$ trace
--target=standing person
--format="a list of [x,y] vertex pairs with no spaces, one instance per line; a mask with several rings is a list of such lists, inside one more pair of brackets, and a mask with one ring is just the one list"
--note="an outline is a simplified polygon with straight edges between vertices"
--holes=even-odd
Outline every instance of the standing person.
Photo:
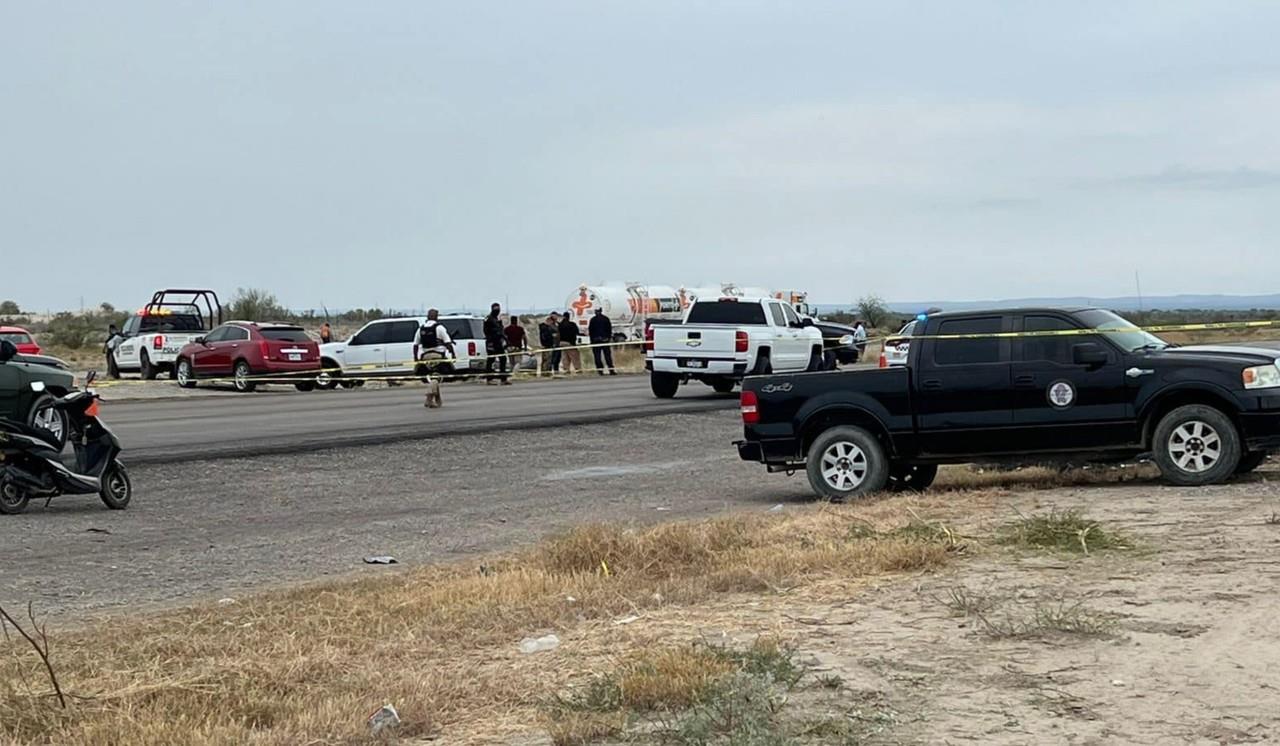
[[860,361],[864,354],[867,346],[867,332],[863,322],[860,320],[856,322],[853,336],[855,343],[855,363]]
[[513,375],[519,362],[518,353],[528,350],[527,335],[517,316],[513,315],[504,330],[507,350],[510,358],[510,367]]
[[427,392],[424,406],[435,409],[443,404],[440,394],[440,379],[437,371],[444,362],[454,357],[454,346],[446,328],[438,321],[439,311],[433,308],[428,311],[427,320],[419,331],[420,360],[416,367],[418,376],[427,376]]
[[611,320],[603,313],[603,308],[597,307],[588,327],[589,338],[592,345],[593,358],[598,375],[603,376],[606,364],[610,375],[616,375],[612,354],[611,346],[613,334]]
[[577,372],[582,373],[581,352],[577,349],[579,330],[577,323],[573,319],[567,310],[559,325],[559,346],[563,352],[563,359],[565,371],[571,373],[576,366]]
[[333,342],[331,328],[329,323],[327,322],[322,324],[320,331],[320,344],[326,344]]
[[558,348],[559,339],[558,318],[556,314],[552,312],[539,326],[539,342],[542,350],[552,350],[546,358],[546,364],[550,375],[554,376],[559,370],[561,359],[561,352]]
[[487,356],[486,365],[486,373],[489,377],[487,382],[491,384],[496,380],[492,377],[495,365],[501,370],[497,379],[502,385],[509,385],[508,368],[506,350],[506,339],[501,318],[501,308],[499,303],[492,303],[490,313],[483,322],[483,330],[485,339]]
[[119,379],[119,371],[114,358],[114,352],[120,341],[120,334],[116,324],[109,324],[108,337],[104,343],[103,352],[106,358],[106,365],[109,379]]

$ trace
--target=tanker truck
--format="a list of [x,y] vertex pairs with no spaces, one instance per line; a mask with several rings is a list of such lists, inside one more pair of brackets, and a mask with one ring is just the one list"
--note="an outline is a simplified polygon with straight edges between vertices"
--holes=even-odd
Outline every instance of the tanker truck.
[[633,340],[642,338],[645,319],[679,319],[684,311],[679,291],[669,286],[632,284],[622,287],[581,285],[566,301],[566,309],[585,336],[591,318],[599,308],[612,322],[615,341]]
[[669,286],[629,283],[625,285],[581,285],[566,300],[565,308],[585,335],[591,318],[599,308],[611,320],[616,341],[642,340],[646,323],[652,321],[680,321],[684,311],[697,299],[728,296],[741,297],[771,297],[786,300],[802,315],[810,315],[806,292],[794,290],[777,291],[759,287],[740,287],[730,282],[712,286],[680,286],[678,290]]

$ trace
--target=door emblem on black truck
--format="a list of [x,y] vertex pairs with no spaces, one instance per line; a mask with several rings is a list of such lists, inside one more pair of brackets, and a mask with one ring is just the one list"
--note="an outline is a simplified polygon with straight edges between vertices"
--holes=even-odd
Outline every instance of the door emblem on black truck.
[[1061,380],[1053,383],[1049,386],[1047,394],[1049,403],[1054,407],[1060,409],[1065,409],[1070,407],[1074,402],[1076,395],[1075,389],[1069,381]]

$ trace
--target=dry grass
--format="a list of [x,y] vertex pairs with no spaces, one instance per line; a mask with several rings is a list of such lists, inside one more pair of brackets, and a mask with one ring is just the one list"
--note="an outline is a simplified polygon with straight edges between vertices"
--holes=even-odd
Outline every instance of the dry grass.
[[1053,466],[1029,466],[1015,469],[985,468],[969,466],[951,466],[941,468],[931,491],[962,492],[992,490],[1008,491],[1054,489],[1064,487],[1121,483],[1127,481],[1154,479],[1158,477],[1158,470],[1151,463],[1119,466],[1091,466],[1087,468],[1065,468]]
[[1086,518],[1075,510],[1055,511],[1046,514],[1021,517],[1003,528],[997,538],[997,542],[1005,545],[1033,549],[1047,549],[1088,554],[1094,551],[1116,549],[1130,549],[1131,545],[1113,530],[1105,529],[1096,522]]
[[[363,742],[363,717],[389,700],[403,717],[402,737],[447,733],[451,744],[470,742],[465,734],[506,732],[537,720],[542,694],[590,672],[602,657],[626,653],[613,647],[619,629],[608,620],[707,602],[722,593],[771,591],[807,582],[935,568],[945,563],[956,547],[948,542],[885,530],[859,537],[851,528],[869,522],[887,529],[907,516],[882,504],[865,508],[818,507],[786,515],[750,515],[632,530],[615,526],[583,527],[526,552],[483,561],[490,571],[480,574],[472,564],[429,567],[368,579],[258,595],[225,606],[209,605],[162,614],[119,619],[53,637],[52,657],[65,689],[77,698],[65,713],[53,706],[33,655],[14,643],[0,645],[0,740],[68,744],[278,744]],[[671,701],[673,691],[692,691],[701,674],[674,656],[632,670],[625,696],[634,703]],[[560,651],[523,657],[514,650],[519,638],[552,630],[567,641]],[[578,729],[606,729],[610,718],[590,713],[579,718]],[[675,689],[664,688],[672,672],[683,672]]]

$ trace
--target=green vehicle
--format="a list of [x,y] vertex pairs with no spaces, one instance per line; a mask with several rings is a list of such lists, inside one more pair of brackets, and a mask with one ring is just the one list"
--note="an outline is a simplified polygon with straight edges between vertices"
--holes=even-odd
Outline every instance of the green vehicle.
[[48,431],[60,446],[65,445],[68,435],[68,421],[66,413],[53,408],[54,401],[75,389],[75,377],[70,371],[52,364],[52,359],[18,354],[16,346],[6,340],[0,342],[0,417],[21,422]]

